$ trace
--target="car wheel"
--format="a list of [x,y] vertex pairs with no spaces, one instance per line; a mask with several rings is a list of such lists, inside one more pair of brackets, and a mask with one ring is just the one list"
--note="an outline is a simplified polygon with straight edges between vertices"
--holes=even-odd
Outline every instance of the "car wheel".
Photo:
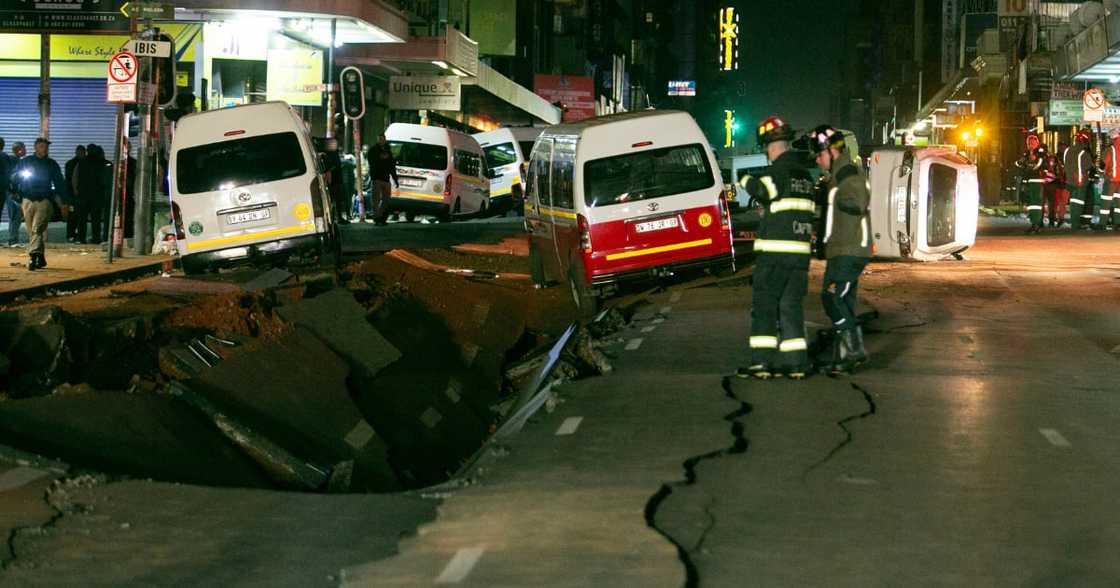
[[409,223],[414,223],[416,219],[416,214],[412,212],[406,212],[405,215],[405,220]]
[[185,275],[192,276],[202,274],[207,271],[207,265],[201,262],[193,256],[185,256],[181,258],[181,265]]
[[590,318],[598,312],[599,300],[587,282],[582,259],[577,257],[570,265],[568,276],[569,286],[574,303],[581,318]]

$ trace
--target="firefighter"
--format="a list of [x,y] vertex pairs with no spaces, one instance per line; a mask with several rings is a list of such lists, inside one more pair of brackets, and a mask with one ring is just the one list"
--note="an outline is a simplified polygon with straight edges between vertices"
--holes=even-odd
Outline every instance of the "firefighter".
[[1092,219],[1092,192],[1090,178],[1091,171],[1094,166],[1090,148],[1091,134],[1088,129],[1082,129],[1077,132],[1074,145],[1065,152],[1064,165],[1070,197],[1069,211],[1071,228],[1077,230],[1088,226],[1087,220]]
[[1026,209],[1032,226],[1026,232],[1031,233],[1040,232],[1042,225],[1042,186],[1044,182],[1042,167],[1045,157],[1045,151],[1037,134],[1031,132],[1026,139],[1027,149],[1020,160],[1015,164],[1021,171],[1023,178],[1027,185],[1027,204]]
[[833,323],[834,332],[831,361],[828,369],[833,374],[850,372],[867,360],[867,353],[864,347],[862,331],[857,318],[858,279],[872,256],[870,213],[870,191],[868,181],[859,165],[854,163],[842,133],[827,125],[822,125],[809,134],[809,145],[819,167],[828,179],[824,229],[820,239],[823,244],[827,263],[823,281],[822,300],[825,311]]
[[1043,200],[1048,226],[1052,228],[1056,226],[1057,220],[1057,211],[1059,200],[1060,162],[1059,153],[1052,153],[1047,150],[1042,164],[1041,173],[1043,180]]
[[1111,141],[1104,154],[1105,184],[1101,199],[1101,206],[1099,221],[1101,227],[1106,228],[1111,224],[1114,231],[1120,224],[1120,129],[1112,129],[1109,134]]
[[783,118],[772,116],[761,122],[757,130],[758,144],[765,149],[771,165],[762,177],[744,176],[739,184],[764,207],[758,238],[754,243],[756,258],[753,280],[749,366],[738,370],[738,377],[764,379],[784,375],[794,379],[805,379],[809,368],[808,346],[805,334],[803,299],[807,292],[815,205],[813,198],[814,181],[802,156],[790,148],[795,132]]
[[1054,170],[1056,174],[1055,187],[1055,201],[1050,213],[1050,227],[1059,229],[1065,222],[1068,212],[1070,196],[1064,162],[1071,147],[1064,142],[1059,142],[1057,151],[1054,155]]

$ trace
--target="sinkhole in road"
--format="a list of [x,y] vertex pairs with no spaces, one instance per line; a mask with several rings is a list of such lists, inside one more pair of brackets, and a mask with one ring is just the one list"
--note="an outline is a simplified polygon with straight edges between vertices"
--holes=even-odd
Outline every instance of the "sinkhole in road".
[[[132,294],[114,313],[70,313],[54,305],[0,312],[0,358],[11,362],[0,376],[0,437],[5,445],[68,463],[75,469],[123,477],[209,485],[325,492],[388,492],[442,483],[467,461],[506,416],[525,370],[510,372],[542,352],[570,317],[563,293],[526,297],[524,289],[425,270],[385,257],[375,257],[333,275],[295,280],[261,292],[229,291],[196,296]],[[566,377],[589,375],[595,369],[572,353]]]

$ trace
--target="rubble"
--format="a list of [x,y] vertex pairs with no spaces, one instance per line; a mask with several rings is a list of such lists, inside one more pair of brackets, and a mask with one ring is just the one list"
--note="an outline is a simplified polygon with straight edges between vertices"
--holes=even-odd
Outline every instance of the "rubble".
[[372,376],[401,357],[401,353],[368,322],[365,309],[358,303],[350,292],[344,289],[334,289],[324,294],[280,307],[278,311],[280,316],[289,322],[309,329],[326,342],[331,348],[349,361],[352,369],[361,370],[363,376]]

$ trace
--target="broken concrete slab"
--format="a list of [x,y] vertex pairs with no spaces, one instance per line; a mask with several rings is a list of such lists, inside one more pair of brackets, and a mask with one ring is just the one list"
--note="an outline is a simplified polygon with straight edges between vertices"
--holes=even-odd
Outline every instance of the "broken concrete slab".
[[372,376],[399,359],[402,354],[366,319],[366,311],[354,298],[353,294],[344,289],[334,289],[321,295],[277,308],[279,315],[288,321],[308,328],[322,339],[337,353],[345,358],[359,376]]
[[294,274],[284,269],[278,268],[273,268],[241,285],[242,289],[248,292],[256,292],[277,287],[285,283],[293,278]]
[[115,474],[221,486],[270,487],[270,483],[258,466],[225,440],[211,424],[178,399],[167,396],[125,394],[117,392],[93,392],[88,394],[55,396],[0,402],[0,436],[9,444],[19,449]]
[[201,370],[190,387],[238,422],[303,459],[327,466],[348,460],[354,460],[353,490],[390,491],[398,487],[396,476],[389,464],[387,447],[350,397],[347,380],[350,371],[346,361],[337,355],[309,329],[298,327],[274,344],[253,351],[234,355],[212,368]]
[[46,394],[56,385],[68,379],[71,362],[67,341],[66,314],[56,306],[39,307],[39,308],[0,312],[0,352],[10,360],[9,390],[14,397],[23,397]]

